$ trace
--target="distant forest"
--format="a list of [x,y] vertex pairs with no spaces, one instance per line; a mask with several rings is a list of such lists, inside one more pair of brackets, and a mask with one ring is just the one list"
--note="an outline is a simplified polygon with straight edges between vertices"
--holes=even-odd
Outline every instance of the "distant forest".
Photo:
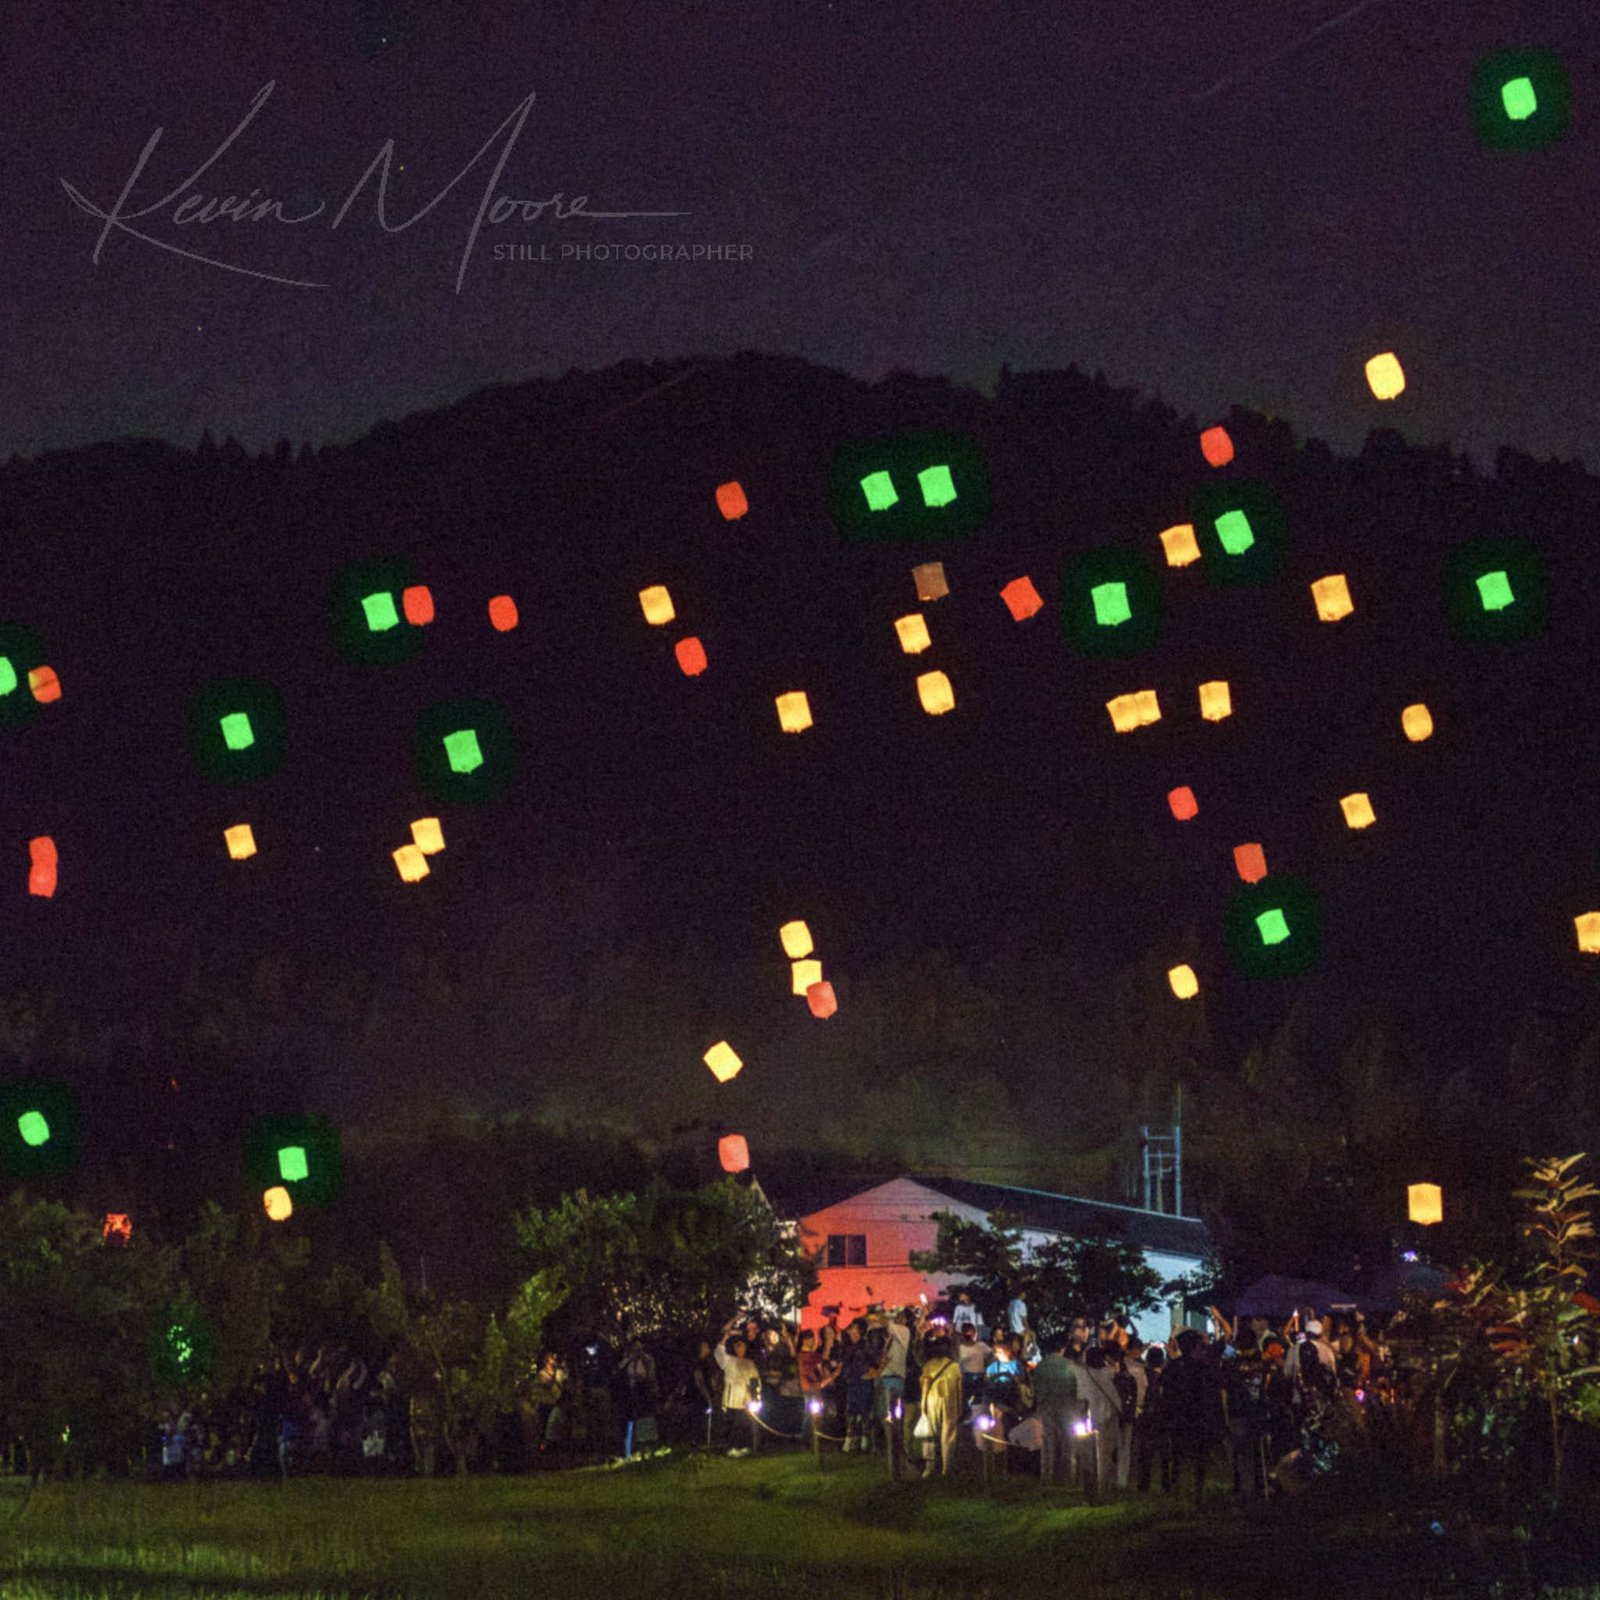
[[[1134,1200],[1139,1124],[1167,1131],[1183,1083],[1186,1210],[1203,1209],[1233,1263],[1326,1271],[1393,1238],[1409,1180],[1445,1185],[1448,1240],[1492,1234],[1519,1154],[1595,1147],[1600,958],[1579,953],[1573,918],[1600,907],[1599,480],[1504,449],[1493,472],[1376,427],[1354,460],[1253,412],[1200,420],[1077,371],[1002,375],[993,396],[905,375],[871,386],[803,362],[748,353],[725,361],[636,364],[491,390],[328,449],[115,441],[0,468],[0,622],[36,633],[63,695],[1,735],[1,1076],[53,1072],[84,1102],[84,1160],[56,1192],[90,1209],[172,1214],[244,1194],[239,1141],[252,1115],[311,1108],[335,1118],[351,1150],[349,1200],[381,1194],[390,1238],[473,1227],[473,1184],[493,1186],[470,1132],[515,1119],[526,1189],[563,1128],[714,1170],[717,1132],[745,1132],[757,1176],[930,1170]],[[847,540],[829,507],[830,463],[852,441],[938,431],[975,440],[993,481],[984,526],[954,539]],[[1270,485],[1286,513],[1282,568],[1265,583],[1229,586],[1163,561],[1160,531],[1189,520],[1195,491],[1234,478]],[[1233,971],[1222,933],[1243,841],[1318,894],[1323,949],[1303,977],[1250,979]],[[1066,564],[1106,545],[1138,551],[1164,598],[1160,638],[1131,659],[1086,659],[1057,616]],[[1534,638],[1485,644],[1452,630],[1444,602],[1451,551],[1472,539],[1525,540],[1544,562],[1549,615]],[[515,738],[515,776],[502,796],[472,807],[431,800],[412,760],[418,713],[458,695],[498,702]],[[200,773],[186,743],[190,701],[213,678],[267,680],[285,705],[284,761],[274,775],[232,786]],[[403,562],[437,605],[418,652],[386,666],[346,661],[336,648],[329,597],[352,562]],[[777,928],[804,918],[840,1008],[821,1021],[794,995]],[[423,883],[402,884],[390,855],[421,815],[440,816],[447,845]],[[46,834],[60,850],[57,894],[29,896],[27,840]],[[1118,735],[1105,702],[1152,687],[1161,721]],[[1310,583],[1346,574],[1354,613],[1319,622]],[[954,710],[926,715],[914,681],[935,668],[952,682]],[[781,733],[773,697],[805,690],[816,725]],[[1025,573],[1046,604],[1019,623],[998,594]],[[700,1058],[725,1037],[746,1066],[719,1086]],[[919,604],[910,569],[938,560],[950,593]],[[1201,720],[1197,685],[1228,681],[1233,715]],[[919,610],[932,648],[903,655],[894,619]],[[1210,468],[1197,434],[1221,421],[1235,460]],[[638,596],[669,588],[675,621],[648,626]],[[230,861],[222,830],[251,823],[258,855]],[[1177,1001],[1165,976],[1180,961],[1199,974],[1199,997]],[[1377,822],[1350,830],[1339,800],[1369,793]],[[672,644],[692,633],[709,667],[685,677]],[[1434,736],[1408,742],[1401,708],[1429,706]],[[491,628],[486,604],[503,592],[519,607],[514,630]],[[734,479],[750,509],[726,521],[714,490]],[[1189,785],[1200,812],[1180,823],[1166,797]]]

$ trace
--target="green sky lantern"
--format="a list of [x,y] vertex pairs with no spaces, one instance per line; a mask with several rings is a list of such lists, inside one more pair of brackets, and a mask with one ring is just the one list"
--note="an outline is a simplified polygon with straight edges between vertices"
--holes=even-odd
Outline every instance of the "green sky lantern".
[[245,1137],[245,1165],[251,1186],[261,1196],[269,1189],[286,1184],[293,1186],[292,1210],[298,1213],[302,1205],[323,1206],[335,1199],[341,1185],[342,1163],[338,1131],[326,1118],[314,1113],[274,1114],[254,1120]]
[[292,1145],[279,1148],[277,1153],[279,1176],[286,1182],[297,1182],[307,1178],[309,1170],[306,1151],[303,1146]]
[[475,729],[456,730],[444,736],[443,742],[452,771],[461,774],[471,773],[483,765],[483,757]]
[[243,712],[234,712],[222,716],[219,721],[225,744],[230,751],[241,751],[247,749],[256,742],[248,714]]
[[861,486],[870,509],[875,512],[886,510],[897,502],[899,497],[893,485],[891,475],[885,471],[877,471],[861,479]]
[[1248,517],[1242,510],[1234,509],[1224,513],[1216,519],[1216,530],[1223,549],[1230,555],[1241,555],[1255,544],[1255,539]]
[[1090,591],[1097,623],[1103,627],[1114,627],[1132,619],[1132,610],[1129,603],[1127,585],[1119,581],[1099,584]]
[[50,1132],[48,1121],[44,1115],[36,1110],[28,1110],[20,1115],[17,1120],[18,1131],[25,1144],[34,1148],[42,1146],[49,1140]]
[[1257,915],[1254,919],[1263,944],[1271,946],[1281,943],[1289,937],[1289,926],[1281,908],[1274,907]]
[[1514,597],[1508,574],[1502,569],[1479,575],[1475,582],[1485,611],[1502,610],[1513,603]]
[[383,632],[398,626],[400,620],[393,593],[389,591],[380,591],[364,596],[361,602],[369,629],[374,633]]
[[1501,92],[1502,101],[1507,117],[1514,121],[1524,121],[1538,109],[1537,95],[1531,80],[1525,76],[1518,76],[1507,81],[1502,85]]
[[0,657],[0,696],[9,695],[18,687],[19,679],[16,671],[9,657]]
[[931,507],[941,507],[949,504],[958,497],[949,466],[945,464],[936,464],[919,472],[918,479],[926,504]]
[[1231,898],[1223,922],[1231,961],[1237,971],[1248,978],[1281,978],[1301,975],[1313,969],[1320,957],[1322,937],[1319,898],[1307,882],[1292,873],[1276,873],[1240,884]]

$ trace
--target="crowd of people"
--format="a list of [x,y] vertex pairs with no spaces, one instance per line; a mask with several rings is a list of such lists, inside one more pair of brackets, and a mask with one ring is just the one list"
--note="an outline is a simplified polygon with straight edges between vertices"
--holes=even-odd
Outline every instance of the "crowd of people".
[[[473,1469],[508,1471],[638,1457],[676,1445],[711,1447],[735,1456],[785,1447],[884,1455],[897,1473],[1028,1472],[1077,1485],[1088,1495],[1155,1488],[1200,1498],[1209,1474],[1220,1472],[1239,1494],[1274,1495],[1329,1469],[1344,1444],[1360,1429],[1414,1427],[1407,1370],[1361,1315],[1324,1322],[1307,1306],[1286,1319],[1247,1318],[1236,1327],[1213,1308],[1206,1329],[1180,1328],[1166,1344],[1145,1344],[1123,1320],[1075,1320],[1041,1343],[1020,1294],[988,1319],[964,1290],[940,1308],[873,1308],[843,1323],[835,1306],[820,1329],[744,1314],[688,1352],[656,1352],[637,1339],[615,1354],[600,1337],[539,1353],[519,1386],[517,1404],[475,1448]],[[277,1360],[260,1374],[248,1407],[222,1422],[175,1407],[149,1440],[148,1461],[161,1474],[433,1473],[453,1466],[433,1417],[403,1392],[390,1363],[377,1368],[349,1351],[317,1349]]]

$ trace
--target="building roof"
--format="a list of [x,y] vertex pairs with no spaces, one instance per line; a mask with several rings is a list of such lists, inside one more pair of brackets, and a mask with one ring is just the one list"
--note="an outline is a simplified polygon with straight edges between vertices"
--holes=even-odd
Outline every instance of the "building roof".
[[1136,1207],[950,1177],[909,1174],[913,1182],[988,1213],[1006,1211],[1019,1215],[1023,1228],[1078,1238],[1108,1235],[1156,1252],[1201,1258],[1210,1239],[1204,1224],[1200,1219],[1145,1211]]

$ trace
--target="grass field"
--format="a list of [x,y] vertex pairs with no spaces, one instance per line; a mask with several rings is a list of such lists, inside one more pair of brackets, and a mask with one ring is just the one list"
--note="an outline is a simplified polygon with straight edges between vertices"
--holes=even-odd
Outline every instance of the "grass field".
[[[759,1458],[675,1457],[609,1469],[453,1481],[312,1479],[259,1483],[0,1485],[0,1595],[6,1600],[124,1600],[176,1596],[278,1600],[345,1597],[587,1597],[718,1600],[749,1596],[842,1600],[976,1600],[1064,1595],[1083,1600],[1251,1600],[1267,1595],[1359,1596],[1364,1600],[1494,1593],[1480,1564],[1449,1540],[1404,1530],[1381,1511],[1343,1508],[1309,1495],[1274,1506],[1240,1507],[1222,1493],[1196,1518],[1156,1495],[1096,1506],[1025,1478],[890,1483],[879,1459],[832,1459],[821,1471],[808,1455]],[[1550,1592],[1593,1600],[1600,1589]]]

